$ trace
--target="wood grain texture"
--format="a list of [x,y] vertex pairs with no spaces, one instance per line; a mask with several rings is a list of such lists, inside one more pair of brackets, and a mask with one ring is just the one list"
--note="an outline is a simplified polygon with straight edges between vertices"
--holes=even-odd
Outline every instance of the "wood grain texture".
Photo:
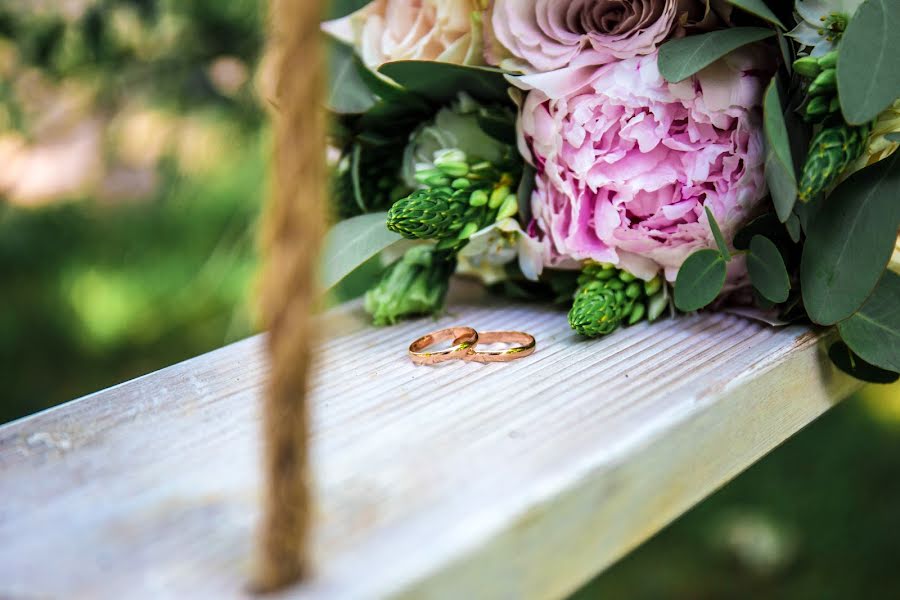
[[[313,448],[318,525],[314,541],[316,573],[312,581],[285,594],[297,598],[555,598],[570,592],[765,454],[855,389],[857,383],[830,368],[820,335],[799,327],[775,329],[730,315],[691,316],[636,326],[597,341],[580,341],[569,331],[564,313],[537,306],[492,307],[463,301],[437,322],[424,319],[388,329],[370,329],[354,305],[330,313],[322,325],[331,337],[321,354],[314,399]],[[261,338],[253,338],[0,428],[0,597],[135,598],[243,596],[249,578],[261,495],[258,405],[265,368]],[[536,335],[539,350],[530,358],[503,364],[450,363],[437,367],[414,367],[404,356],[409,341],[430,329],[463,323],[481,330],[520,329]]]

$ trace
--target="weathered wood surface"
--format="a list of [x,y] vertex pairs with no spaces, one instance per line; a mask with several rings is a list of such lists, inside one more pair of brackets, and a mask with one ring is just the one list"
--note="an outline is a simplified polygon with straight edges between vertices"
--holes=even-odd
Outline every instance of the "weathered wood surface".
[[[773,329],[732,315],[696,316],[637,326],[596,341],[580,341],[568,330],[564,313],[537,306],[490,307],[458,303],[438,324],[426,319],[383,330],[370,329],[353,306],[329,314],[324,328],[333,336],[325,345],[316,389],[314,455],[319,498],[315,580],[289,594],[301,598],[553,598],[572,591],[850,393],[857,384],[829,367],[819,335],[799,327]],[[260,491],[257,411],[260,386],[266,371],[259,338],[253,338],[0,428],[0,597],[136,598],[241,596],[251,568]],[[406,344],[425,331],[448,324],[467,324],[480,329],[522,329],[537,336],[538,353],[514,363],[414,367],[404,355]]]

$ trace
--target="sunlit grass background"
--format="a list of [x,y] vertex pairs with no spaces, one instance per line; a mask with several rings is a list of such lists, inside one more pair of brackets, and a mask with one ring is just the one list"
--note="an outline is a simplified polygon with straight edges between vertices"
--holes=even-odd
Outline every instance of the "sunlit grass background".
[[[0,388],[0,422],[12,420],[254,334],[253,288],[258,265],[257,228],[265,187],[268,135],[262,104],[265,70],[260,68],[263,10],[255,0],[67,0],[63,2],[13,0],[0,6]],[[900,590],[900,538],[900,387],[870,387],[825,416],[585,588],[578,598],[895,598]]]

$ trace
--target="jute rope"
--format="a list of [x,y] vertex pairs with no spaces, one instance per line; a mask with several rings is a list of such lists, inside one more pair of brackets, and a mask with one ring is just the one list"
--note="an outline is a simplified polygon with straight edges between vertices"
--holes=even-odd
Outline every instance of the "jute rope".
[[311,519],[311,503],[307,442],[309,423],[306,390],[315,335],[312,318],[317,302],[316,267],[319,248],[325,228],[325,117],[321,108],[324,83],[324,69],[319,27],[322,2],[307,0],[272,0],[269,16],[277,80],[273,102],[274,139],[271,199],[268,209],[264,245],[267,257],[262,294],[262,312],[268,335],[271,370],[263,412],[265,452],[266,495],[259,547],[260,555],[255,587],[259,591],[273,591],[301,578],[310,567],[306,549]]

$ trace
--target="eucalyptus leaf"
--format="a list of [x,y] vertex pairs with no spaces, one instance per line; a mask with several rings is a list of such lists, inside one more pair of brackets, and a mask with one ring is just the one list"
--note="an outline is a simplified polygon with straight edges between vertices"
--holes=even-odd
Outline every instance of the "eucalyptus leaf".
[[762,235],[755,235],[750,242],[750,251],[747,257],[747,268],[753,286],[767,299],[777,304],[784,302],[788,299],[790,291],[790,280],[781,253],[772,241]]
[[724,259],[718,251],[710,249],[702,249],[689,256],[682,265],[676,278],[674,298],[676,307],[681,311],[688,312],[700,309],[711,303],[723,289],[726,278],[726,264]]
[[764,99],[764,128],[766,143],[766,152],[765,175],[779,220],[783,222],[789,218],[797,198],[797,183],[789,138],[783,112],[783,105],[780,95],[777,75],[771,81],[766,91]]
[[723,259],[727,262],[731,260],[731,256],[725,239],[717,222],[709,207],[704,207],[705,209],[709,224],[711,230]]
[[504,76],[505,72],[498,69],[460,65],[433,61],[395,61],[383,64],[379,69],[380,73],[390,78],[404,88],[438,104],[445,104],[457,98],[459,92],[465,92],[483,103],[509,103],[508,91],[509,85]]
[[328,8],[326,12],[326,20],[337,19],[348,15],[362,8],[374,0],[331,0],[327,2]]
[[896,58],[900,48],[900,3],[896,0],[865,0],[858,8],[842,37],[837,68],[837,80],[838,94],[845,119],[850,124],[861,125],[875,118],[895,100],[900,96],[900,62]]
[[536,183],[535,179],[536,175],[535,168],[530,164],[526,162],[523,165],[522,176],[517,191],[517,199],[519,215],[521,222],[526,223],[531,222],[532,214],[531,200]]
[[784,231],[784,227],[778,219],[776,213],[768,212],[754,219],[738,231],[735,235],[733,243],[736,250],[748,250],[753,237],[757,235],[762,235],[771,239],[781,241],[780,238]]
[[794,243],[798,243],[800,241],[801,231],[801,225],[800,220],[797,214],[792,214],[784,223],[786,229],[791,239]]
[[842,371],[862,381],[879,384],[890,384],[900,379],[900,374],[882,369],[868,363],[858,356],[854,354],[844,342],[837,342],[829,348],[828,354],[833,363]]
[[728,3],[754,15],[782,29],[786,28],[780,20],[765,3],[763,0],[727,0]]
[[671,40],[662,45],[659,50],[658,63],[659,71],[666,80],[673,83],[686,79],[739,47],[774,36],[774,31],[766,28],[750,27],[734,27]]
[[892,132],[887,134],[886,133],[885,138],[889,141],[897,143],[900,143],[900,132]]
[[360,114],[366,112],[376,104],[377,98],[366,83],[360,72],[360,67],[365,68],[356,54],[353,48],[341,42],[330,36],[325,35],[326,40],[328,71],[328,92],[326,98],[326,107],[333,112],[340,114]]
[[900,152],[854,174],[839,186],[820,207],[809,223],[802,257],[800,275],[804,304],[813,322],[825,325],[833,324],[848,317],[862,306],[878,282],[893,252],[900,220]]
[[838,328],[842,338],[855,353],[873,365],[893,371],[900,372],[900,275],[887,269],[872,294],[861,308],[848,319],[839,323]]
[[401,240],[401,236],[387,229],[386,225],[387,213],[382,212],[362,215],[339,222],[326,235],[323,249],[321,271],[321,282],[324,289],[329,290],[357,268],[378,253]]

